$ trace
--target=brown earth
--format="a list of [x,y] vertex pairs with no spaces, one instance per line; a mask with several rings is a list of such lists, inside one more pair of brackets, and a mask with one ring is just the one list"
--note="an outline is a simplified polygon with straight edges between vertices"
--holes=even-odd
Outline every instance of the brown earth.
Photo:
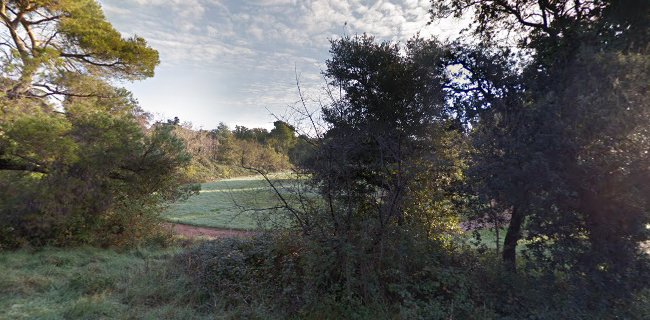
[[[238,238],[254,236],[258,232],[232,229],[225,229],[202,227],[180,224],[168,223],[164,223],[163,227],[171,229],[172,235],[176,235],[194,239],[197,238],[207,239]],[[644,250],[650,254],[650,241],[645,242],[640,244],[642,250]],[[461,228],[466,231],[473,230],[476,226],[470,223],[466,225],[461,224]]]
[[193,226],[189,225],[169,223],[162,224],[167,228],[171,229],[172,233],[175,235],[191,238],[215,239],[222,238],[245,237],[251,237],[257,233],[254,231],[250,231],[230,229],[223,229]]

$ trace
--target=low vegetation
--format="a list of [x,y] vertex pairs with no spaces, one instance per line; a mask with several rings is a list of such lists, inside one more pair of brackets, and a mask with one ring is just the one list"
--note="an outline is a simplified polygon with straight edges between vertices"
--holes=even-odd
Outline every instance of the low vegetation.
[[180,248],[134,250],[119,252],[112,250],[87,247],[61,249],[51,248],[5,252],[0,255],[0,265],[3,271],[0,281],[0,318],[5,319],[197,319],[202,317],[193,307],[192,289],[188,278],[181,273],[171,268],[168,262],[173,255],[179,252]]
[[546,319],[566,318],[579,319],[647,319],[650,315],[650,291],[646,290],[631,296],[629,303],[613,308],[594,306],[587,310],[570,293],[573,288],[560,280],[552,284],[542,279],[535,280],[521,275],[505,276],[494,256],[478,256],[458,247],[452,255],[440,256],[438,252],[420,252],[411,269],[414,273],[409,277],[402,272],[386,274],[383,280],[391,284],[390,295],[394,300],[384,300],[371,303],[359,299],[343,300],[338,292],[346,288],[330,286],[323,272],[328,267],[327,260],[312,260],[300,243],[284,235],[257,238],[218,240],[189,246],[153,247],[121,251],[89,247],[25,249],[0,254],[0,268],[4,271],[0,280],[0,319],[229,319],[279,319],[294,318],[317,319],[382,319],[405,318],[439,319],[460,318],[489,319],[518,319],[525,318]]

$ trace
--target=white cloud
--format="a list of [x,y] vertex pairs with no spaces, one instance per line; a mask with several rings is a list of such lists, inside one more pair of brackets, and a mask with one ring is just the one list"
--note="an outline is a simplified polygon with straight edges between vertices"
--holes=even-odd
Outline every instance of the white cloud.
[[[289,49],[302,48],[306,51],[326,51],[329,44],[327,39],[334,35],[365,33],[374,35],[382,39],[404,41],[420,31],[424,36],[446,29],[427,26],[429,18],[427,10],[429,2],[425,0],[410,0],[398,1],[382,0],[376,1],[342,0],[250,0],[243,1],[191,0],[103,0],[107,13],[112,16],[120,16],[122,24],[128,26],[121,29],[137,33],[152,41],[156,41],[160,43],[169,39],[182,39],[186,43],[195,43],[211,47],[212,42],[227,45],[242,46],[236,41],[243,40],[250,50],[264,54],[276,51],[285,53]],[[178,46],[170,46],[157,48],[165,55],[184,61],[195,61],[192,56],[182,57],[181,51],[188,51]],[[221,54],[238,51],[222,50]],[[129,18],[126,12],[131,13]]]
[[239,74],[241,79],[228,85],[239,86],[231,91],[239,94],[239,98],[223,98],[230,104],[247,105],[251,108],[262,105],[281,106],[295,100],[295,90],[294,67],[301,73],[304,89],[321,87],[323,83],[320,73],[329,48],[328,39],[347,34],[369,33],[383,40],[403,41],[420,32],[422,36],[445,33],[453,36],[459,27],[448,24],[427,26],[429,0],[188,0],[101,0],[107,15],[117,28],[127,35],[136,34],[144,37],[154,47],[160,51],[163,66],[181,66],[185,68]]

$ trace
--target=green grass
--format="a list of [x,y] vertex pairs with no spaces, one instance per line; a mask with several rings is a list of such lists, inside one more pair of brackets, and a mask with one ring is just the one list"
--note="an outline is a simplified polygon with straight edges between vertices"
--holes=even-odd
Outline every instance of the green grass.
[[[480,244],[485,245],[488,249],[492,250],[496,249],[497,245],[497,234],[495,228],[487,228],[481,229],[475,231],[479,233]],[[499,233],[499,238],[498,240],[499,244],[499,248],[502,249],[506,233],[506,228],[500,228]],[[467,233],[470,238],[472,243],[476,243],[477,239],[476,240],[473,230]]]
[[136,250],[121,253],[113,250],[92,248],[71,248],[65,249],[45,248],[38,251],[22,250],[11,252],[0,252],[0,319],[194,319],[203,317],[193,309],[189,300],[192,295],[189,283],[183,275],[173,270],[169,270],[167,260],[181,248]]
[[[172,204],[162,214],[163,219],[172,222],[200,226],[234,229],[250,230],[268,227],[276,223],[282,223],[282,219],[278,219],[278,215],[269,214],[274,210],[263,210],[278,206],[280,203],[273,190],[261,176],[250,176],[223,180],[202,184],[200,194],[192,197],[185,201]],[[273,181],[279,186],[281,191],[286,192],[287,187],[294,185],[288,180],[286,175],[277,174],[272,176]]]

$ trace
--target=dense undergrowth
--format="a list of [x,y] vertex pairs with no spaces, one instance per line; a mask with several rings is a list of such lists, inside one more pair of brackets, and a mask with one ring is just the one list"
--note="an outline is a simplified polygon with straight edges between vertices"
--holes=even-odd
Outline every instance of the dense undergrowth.
[[[560,276],[554,282],[532,273],[509,274],[500,269],[502,264],[490,254],[478,254],[472,249],[460,247],[443,251],[433,246],[428,249],[422,248],[409,260],[396,261],[384,260],[389,266],[367,285],[375,286],[370,296],[360,296],[359,283],[340,282],[344,276],[327,260],[327,246],[299,241],[287,234],[246,239],[226,239],[166,247],[152,247],[121,251],[85,247],[61,249],[57,248],[27,249],[0,253],[0,318],[5,319],[584,319],[647,319],[650,315],[650,290],[635,292],[628,299],[599,304],[589,304],[582,294]],[[350,256],[349,272],[356,268],[354,257]],[[371,273],[355,277],[366,280]]]
[[552,278],[532,271],[524,271],[513,274],[504,271],[502,263],[490,253],[479,254],[468,246],[441,247],[432,242],[400,247],[405,251],[386,252],[381,270],[367,270],[368,259],[351,248],[343,266],[337,265],[332,244],[314,243],[286,235],[280,236],[205,242],[177,256],[175,262],[190,276],[193,286],[215,307],[245,318],[352,319],[619,319],[647,319],[650,315],[650,291],[630,292],[625,299],[613,298],[605,291],[594,291],[585,295],[585,288],[575,284],[569,277],[559,274]]

